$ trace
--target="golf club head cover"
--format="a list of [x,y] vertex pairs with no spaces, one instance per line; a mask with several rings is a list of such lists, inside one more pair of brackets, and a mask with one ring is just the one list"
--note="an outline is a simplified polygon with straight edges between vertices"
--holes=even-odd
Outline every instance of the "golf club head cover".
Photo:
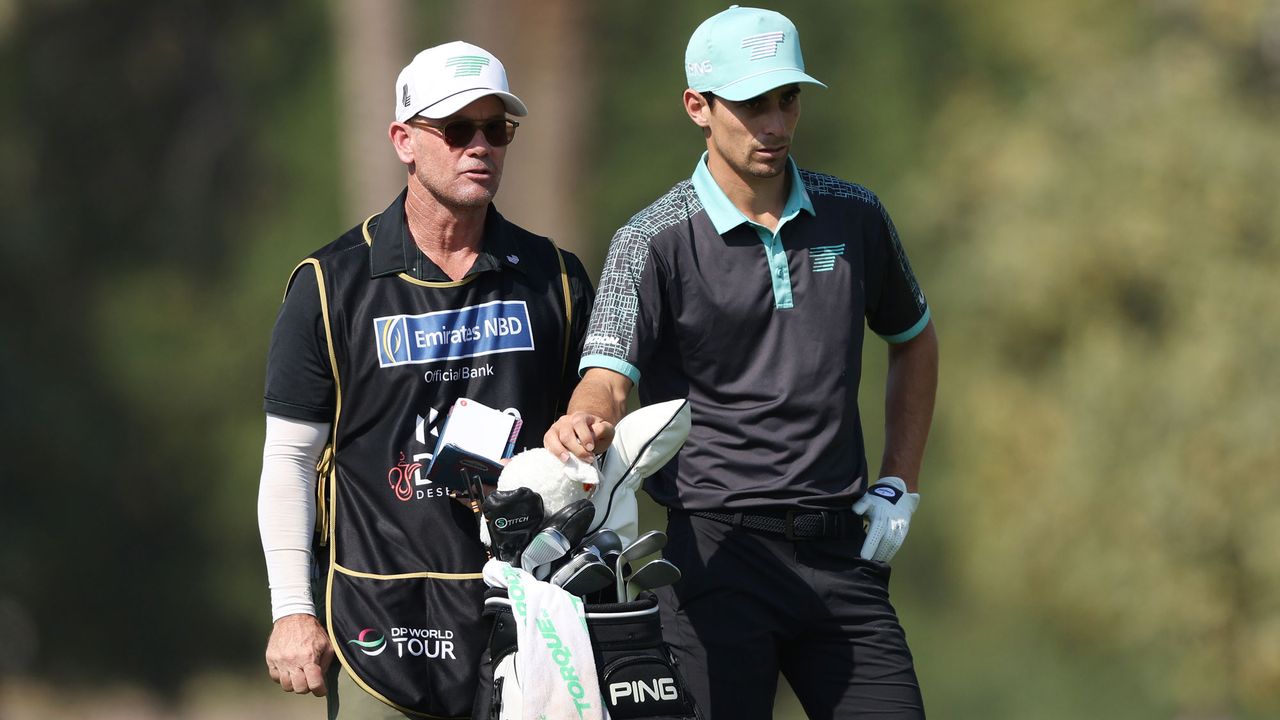
[[532,489],[525,487],[516,487],[509,490],[494,490],[483,500],[482,509],[485,522],[481,524],[481,539],[492,548],[496,558],[509,563],[514,562],[531,538],[544,524],[543,499]]
[[865,517],[868,523],[866,536],[860,555],[864,559],[888,563],[901,547],[907,535],[911,517],[919,503],[919,493],[908,493],[904,480],[898,477],[889,476],[879,479],[853,506],[854,512]]
[[591,501],[584,498],[570,503],[544,518],[542,528],[551,527],[560,531],[570,543],[571,547],[577,547],[587,533],[595,514],[595,510]]
[[600,486],[591,497],[596,509],[595,528],[607,527],[615,530],[625,543],[635,539],[638,529],[638,507],[634,494],[642,480],[660,469],[675,456],[689,434],[691,423],[690,405],[687,400],[677,399],[643,407],[624,417],[615,427],[614,438],[601,463]]

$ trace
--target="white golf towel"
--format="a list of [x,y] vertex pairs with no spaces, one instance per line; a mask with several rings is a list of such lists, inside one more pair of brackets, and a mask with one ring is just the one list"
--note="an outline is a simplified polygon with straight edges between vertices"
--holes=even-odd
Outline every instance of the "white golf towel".
[[484,578],[491,587],[507,587],[517,628],[517,648],[515,669],[522,696],[521,720],[609,720],[603,704],[582,601],[559,586],[537,580],[530,574],[505,562],[493,559],[484,567]]

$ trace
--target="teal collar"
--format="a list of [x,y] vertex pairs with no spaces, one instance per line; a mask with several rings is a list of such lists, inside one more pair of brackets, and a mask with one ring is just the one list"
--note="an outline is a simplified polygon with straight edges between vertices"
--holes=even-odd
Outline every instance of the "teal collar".
[[[731,229],[741,224],[750,222],[740,210],[736,208],[715,181],[707,166],[708,153],[704,152],[699,161],[692,176],[692,184],[716,231],[722,235]],[[788,156],[787,163],[787,171],[790,176],[791,186],[781,219],[785,221],[795,217],[802,209],[812,215],[817,215],[793,159]]]

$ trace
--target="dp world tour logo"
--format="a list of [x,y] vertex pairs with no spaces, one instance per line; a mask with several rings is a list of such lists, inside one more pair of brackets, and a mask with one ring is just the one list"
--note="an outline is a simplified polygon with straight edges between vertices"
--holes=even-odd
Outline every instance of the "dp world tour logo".
[[454,78],[476,76],[480,75],[482,69],[490,63],[489,59],[482,56],[467,55],[465,56],[456,56],[449,59],[445,62],[446,67],[456,67]]
[[369,640],[371,636],[375,635],[377,631],[371,628],[366,628],[361,630],[357,638],[347,642],[360,648],[361,652],[369,656],[377,656],[381,654],[385,651],[387,646],[385,636],[378,635],[376,640]]
[[741,47],[750,51],[749,60],[755,60],[776,57],[780,45],[785,39],[785,32],[770,32],[745,37],[741,43]]

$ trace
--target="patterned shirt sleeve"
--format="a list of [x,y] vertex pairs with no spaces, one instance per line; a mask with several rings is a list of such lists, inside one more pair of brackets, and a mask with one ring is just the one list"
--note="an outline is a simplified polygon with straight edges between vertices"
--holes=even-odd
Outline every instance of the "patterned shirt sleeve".
[[874,220],[871,242],[868,248],[867,321],[870,328],[890,343],[901,343],[912,339],[922,331],[930,319],[929,307],[909,262],[891,217],[879,199],[872,195],[870,199],[878,213],[878,218]]
[[612,240],[602,273],[579,367],[580,373],[591,367],[602,367],[621,373],[635,383],[639,383],[640,371],[657,335],[657,318],[661,317],[661,288],[657,286],[660,274],[650,271],[651,260],[650,236],[632,223],[619,230]]

